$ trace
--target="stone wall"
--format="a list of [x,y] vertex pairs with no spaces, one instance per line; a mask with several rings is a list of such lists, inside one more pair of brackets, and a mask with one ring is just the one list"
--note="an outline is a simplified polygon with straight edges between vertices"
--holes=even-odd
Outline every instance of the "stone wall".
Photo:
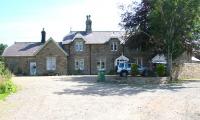
[[[122,54],[122,47],[118,39],[114,39],[104,44],[84,44],[83,49],[83,51],[75,51],[75,44],[76,40],[75,39],[72,43],[65,45],[64,44],[64,49],[68,54],[69,52],[68,60],[68,64],[69,74],[76,74],[75,65],[75,59],[84,59],[84,69],[82,72],[82,74],[97,74],[97,61],[101,59],[101,60],[105,60],[105,64],[107,74],[110,71],[115,69],[114,66],[114,60]],[[116,51],[111,51],[110,47],[110,43],[113,41],[117,41],[118,43],[118,50]]]
[[173,75],[174,79],[200,79],[200,63],[183,63],[181,64],[175,64],[174,66]]
[[[82,72],[82,74],[93,74],[91,75],[97,74],[98,70],[97,69],[97,61],[101,60],[100,59],[105,61],[106,73],[108,73],[114,71],[115,69],[114,63],[115,59],[122,55],[122,54],[124,51],[124,55],[130,59],[130,62],[136,62],[135,58],[139,58],[139,60],[143,59],[143,64],[145,64],[146,66],[147,61],[146,57],[147,55],[142,53],[139,51],[132,49],[127,48],[129,47],[125,47],[123,51],[123,46],[121,45],[119,40],[114,38],[112,39],[111,39],[107,42],[103,44],[84,44],[83,49],[83,51],[75,51],[75,42],[78,41],[79,41],[83,39],[76,39],[72,42],[69,44],[63,45],[64,50],[69,54],[68,59],[68,69],[69,74],[77,74],[75,68],[75,59],[84,59],[84,69]],[[111,51],[111,49],[110,44],[113,42],[118,42],[118,50],[116,51]]]
[[133,84],[141,85],[146,84],[163,84],[168,83],[168,77],[120,77],[117,75],[109,76],[108,74],[105,78],[106,82],[122,83]]
[[46,57],[56,57],[56,69],[54,72],[61,75],[66,75],[67,73],[67,56],[62,52],[61,51],[52,41],[49,41],[46,46],[42,49],[40,51],[36,56],[30,56],[12,57],[5,57],[6,64],[11,71],[12,73],[20,75],[30,75],[30,62],[36,62],[36,74],[39,75],[48,75],[49,71],[46,70]]
[[5,57],[5,59],[6,67],[7,65],[9,69],[12,73],[16,74],[20,74],[29,75],[30,68],[29,70],[29,64],[32,59],[34,59],[34,57]]
[[46,46],[42,49],[40,51],[35,57],[35,59],[37,66],[37,75],[49,75],[47,74],[51,71],[47,71],[46,66],[46,61],[47,57],[56,57],[56,70],[52,72],[62,75],[66,75],[67,73],[67,56],[52,42],[54,41],[49,41]]

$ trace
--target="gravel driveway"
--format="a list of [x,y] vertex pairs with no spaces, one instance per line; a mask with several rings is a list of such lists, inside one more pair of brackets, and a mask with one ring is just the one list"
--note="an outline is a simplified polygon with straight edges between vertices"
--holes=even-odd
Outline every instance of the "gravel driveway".
[[91,77],[87,76],[57,76],[53,77],[14,77],[15,84],[16,82],[22,89],[15,94],[8,97],[6,101],[0,101],[0,120],[200,120],[200,81],[187,82],[176,85],[166,85],[158,86],[154,85],[138,86],[133,86],[103,83],[95,83],[95,76]]

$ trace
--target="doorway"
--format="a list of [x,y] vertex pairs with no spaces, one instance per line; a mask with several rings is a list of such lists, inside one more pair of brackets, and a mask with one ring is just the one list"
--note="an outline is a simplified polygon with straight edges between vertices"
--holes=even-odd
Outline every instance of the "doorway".
[[30,62],[30,75],[36,75],[37,68],[36,67],[36,62]]

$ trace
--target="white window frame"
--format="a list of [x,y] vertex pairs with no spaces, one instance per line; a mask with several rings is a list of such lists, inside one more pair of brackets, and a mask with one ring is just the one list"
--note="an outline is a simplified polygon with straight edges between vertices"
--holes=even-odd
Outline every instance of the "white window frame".
[[117,51],[118,49],[118,42],[112,42],[111,45],[111,51]]
[[75,44],[75,49],[77,52],[82,51],[83,51],[83,41],[76,41]]
[[84,70],[84,59],[75,59],[75,70]]
[[[106,61],[101,59],[97,61],[97,70],[106,70]],[[99,62],[99,66],[98,64]],[[104,63],[104,67],[103,65]]]
[[46,60],[46,70],[51,71],[51,70],[54,71],[56,70],[56,57],[47,57]]

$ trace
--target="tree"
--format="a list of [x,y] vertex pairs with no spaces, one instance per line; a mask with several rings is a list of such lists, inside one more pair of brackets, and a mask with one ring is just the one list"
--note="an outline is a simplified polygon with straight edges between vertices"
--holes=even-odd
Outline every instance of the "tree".
[[0,44],[0,54],[1,56],[3,52],[7,46],[8,45],[2,44]]
[[[154,52],[161,51],[167,55],[168,61],[168,72],[171,78],[172,68],[172,60],[177,57],[181,55],[185,51],[193,52],[191,51],[198,46],[195,46],[194,41],[200,39],[200,19],[199,15],[200,11],[200,0],[142,0],[140,5],[132,9],[126,11],[122,16],[122,25],[125,29],[128,34],[128,38],[137,38],[139,32],[144,34],[139,34],[141,39],[133,40],[131,41],[140,41],[140,43],[149,46],[145,48],[149,48],[154,49]],[[144,39],[142,38],[147,35],[149,39]],[[139,43],[135,45],[140,45]]]
[[194,48],[193,44],[194,40],[198,40],[200,36],[199,35],[199,26],[198,28],[200,21],[199,17],[200,9],[200,1],[198,0],[151,0],[152,8],[149,17],[150,20],[151,18],[150,25],[150,33],[157,39],[161,39],[165,45],[166,46],[165,51],[166,53],[167,51],[168,65],[168,72],[171,78],[172,70],[172,62],[173,58],[175,58],[179,56],[185,51],[192,52],[193,47]]
[[132,5],[129,6],[128,9],[122,10],[126,11],[121,15],[122,20],[120,24],[126,31],[127,36],[126,36],[128,47],[136,48],[141,47],[144,49],[148,49],[149,43],[152,44],[150,41],[150,38],[148,30],[148,19],[147,17],[149,13],[150,9],[149,1],[147,0],[143,0],[139,5],[137,2],[133,2]]
[[152,6],[151,5],[151,1],[149,0],[142,0],[140,4],[139,4],[136,2],[134,2],[130,5],[129,5],[128,9],[124,9],[124,7],[122,7],[124,12],[121,16],[122,20],[120,24],[126,31],[126,45],[131,48],[138,48],[140,47],[142,51],[148,51],[150,54],[149,58],[150,57],[151,57],[162,52],[164,47],[164,46],[163,42],[159,39],[156,39],[151,35],[150,30],[150,22],[149,15],[151,11]]

